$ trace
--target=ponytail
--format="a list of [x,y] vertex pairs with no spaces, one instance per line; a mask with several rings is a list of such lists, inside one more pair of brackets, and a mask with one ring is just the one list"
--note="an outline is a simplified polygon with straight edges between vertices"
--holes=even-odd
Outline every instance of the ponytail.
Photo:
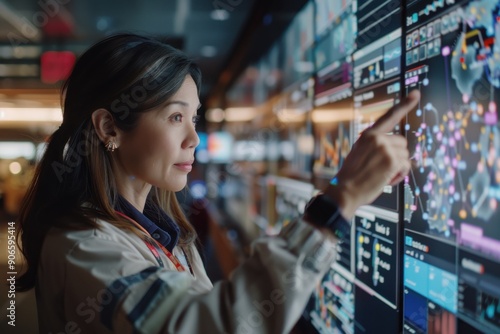
[[[47,223],[48,219],[38,219],[49,214],[56,214],[49,209],[54,207],[54,203],[57,199],[62,187],[62,179],[59,181],[55,171],[55,167],[63,165],[63,153],[68,137],[64,132],[62,126],[54,132],[50,138],[44,154],[40,162],[37,166],[31,183],[22,202],[19,216],[20,228],[18,232],[17,239],[18,244],[26,260],[27,270],[17,279],[16,283],[18,291],[25,291],[31,288],[35,285],[36,271],[38,264],[39,256],[30,250],[41,250],[43,239],[49,227]],[[24,246],[29,243],[29,247]]]

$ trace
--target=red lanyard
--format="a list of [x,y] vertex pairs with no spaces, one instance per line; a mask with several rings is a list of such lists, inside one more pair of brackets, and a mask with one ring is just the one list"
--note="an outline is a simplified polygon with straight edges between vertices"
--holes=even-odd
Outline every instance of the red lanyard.
[[149,239],[155,242],[157,247],[161,249],[172,263],[173,263],[178,271],[181,272],[185,271],[184,267],[175,255],[174,255],[167,249],[163,245],[153,238],[151,238],[149,233],[138,223],[133,219],[129,217],[123,213],[118,211],[114,211],[119,215],[127,219],[131,222],[137,227],[145,233],[148,238],[144,239],[143,240],[148,248],[159,261],[160,265],[162,265],[162,263],[155,248],[148,239]]

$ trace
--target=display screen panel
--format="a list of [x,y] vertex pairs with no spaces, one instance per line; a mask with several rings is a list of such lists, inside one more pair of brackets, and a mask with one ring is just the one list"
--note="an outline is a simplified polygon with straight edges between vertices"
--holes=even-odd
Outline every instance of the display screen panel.
[[[418,298],[424,298],[426,307],[419,309],[420,315],[405,311],[404,328],[407,333],[429,333],[436,328],[432,323],[438,320],[440,333],[489,333],[500,332],[500,325],[497,320],[500,252],[500,211],[498,207],[500,174],[500,137],[497,106],[500,83],[498,36],[500,10],[498,1],[408,1],[406,5],[406,30],[404,34],[405,53],[404,83],[406,94],[415,88],[421,92],[421,100],[416,110],[407,116],[405,127],[413,167],[403,186],[404,192],[403,216],[405,223],[405,293],[404,310],[412,308]],[[412,242],[422,249],[408,254]]]

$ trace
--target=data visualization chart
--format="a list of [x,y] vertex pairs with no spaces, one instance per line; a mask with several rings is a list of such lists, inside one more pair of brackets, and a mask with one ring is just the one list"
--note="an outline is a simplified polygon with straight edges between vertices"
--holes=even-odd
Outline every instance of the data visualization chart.
[[[406,91],[417,89],[421,91],[422,97],[416,112],[408,116],[406,127],[413,165],[413,169],[404,186],[404,215],[408,228],[449,240],[456,240],[459,244],[479,250],[492,256],[500,258],[500,207],[500,131],[497,106],[499,101],[498,95],[500,86],[499,9],[497,1],[474,1],[466,5],[446,8],[447,2],[435,7],[442,15],[431,15],[430,8],[414,12],[412,26],[406,34],[406,62],[405,81]],[[415,19],[421,24],[413,24]]]
[[395,308],[397,303],[397,296],[396,292],[393,288],[397,282],[398,270],[398,263],[397,258],[398,254],[397,233],[397,214],[379,209],[374,207],[366,207],[357,211],[354,221],[356,230],[355,237],[355,274],[357,283],[361,285],[366,289],[371,290],[382,300]]
[[461,250],[459,253],[459,266],[458,315],[460,318],[486,333],[500,333],[500,263],[489,260],[477,255],[473,251]]
[[404,333],[500,333],[498,320],[500,241],[500,127],[498,110],[500,81],[500,9],[498,1],[456,1],[438,0],[425,2],[411,1],[407,4],[406,29],[403,37],[405,52],[404,83],[406,94],[415,89],[421,91],[421,100],[416,110],[407,116],[405,127],[413,168],[403,184],[404,195],[403,216],[405,221],[404,288]]
[[355,286],[353,282],[352,274],[344,269],[334,264],[324,277],[322,281],[317,285],[315,293],[309,302],[309,314],[312,324],[319,333],[325,334],[329,333],[350,334],[354,334],[354,302]]

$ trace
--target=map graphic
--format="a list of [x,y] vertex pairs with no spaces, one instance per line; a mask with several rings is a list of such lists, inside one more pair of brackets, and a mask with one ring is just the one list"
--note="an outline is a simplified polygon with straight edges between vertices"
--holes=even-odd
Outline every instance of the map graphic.
[[405,207],[404,218],[410,224],[417,224],[423,233],[431,233],[444,238],[455,238],[461,223],[468,222],[487,230],[487,224],[498,223],[500,194],[500,131],[497,106],[500,83],[500,22],[498,2],[489,0],[473,1],[467,6],[448,13],[435,22],[440,25],[441,33],[427,41],[427,45],[440,45],[440,53],[429,55],[425,61],[412,62],[412,68],[406,70],[405,81],[407,92],[417,87],[423,95],[415,114],[409,117],[406,128],[412,155],[413,168],[404,185]]

